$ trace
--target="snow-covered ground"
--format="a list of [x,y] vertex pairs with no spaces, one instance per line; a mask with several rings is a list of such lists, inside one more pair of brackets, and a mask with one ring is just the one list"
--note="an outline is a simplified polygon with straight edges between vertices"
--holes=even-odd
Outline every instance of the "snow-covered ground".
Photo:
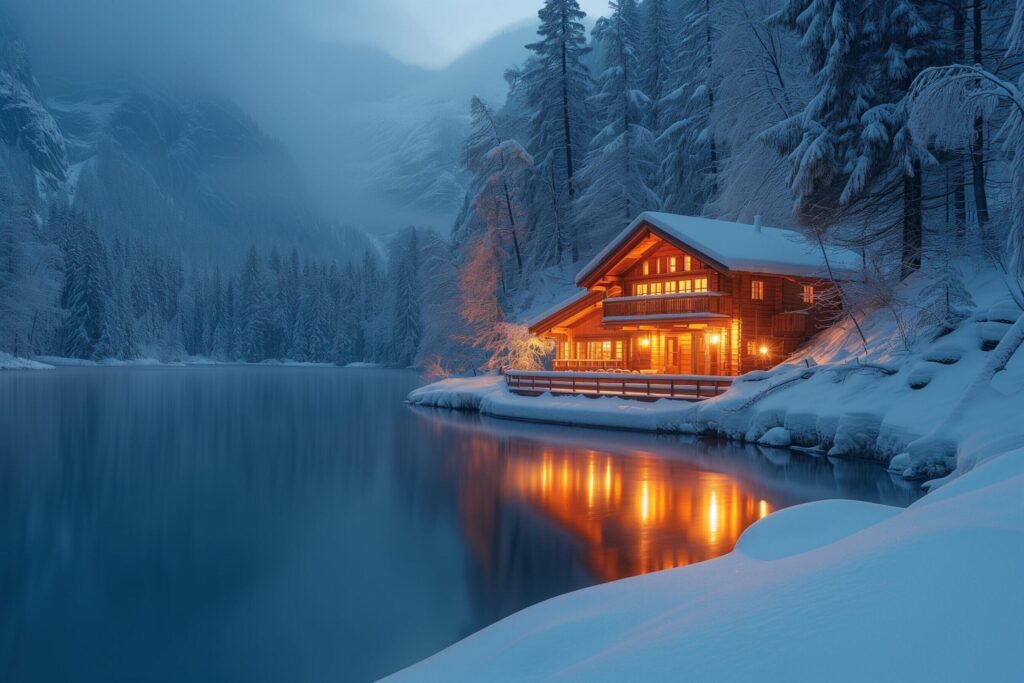
[[0,352],[0,370],[23,370],[30,369],[34,370],[43,369],[54,369],[53,365],[35,360],[14,356],[5,352]]
[[[871,313],[860,323],[867,345],[851,324],[841,324],[819,335],[802,353],[770,371],[749,373],[737,379],[726,394],[699,403],[665,400],[646,403],[609,397],[596,399],[568,396],[523,397],[510,393],[499,376],[445,380],[416,390],[408,398],[414,404],[473,410],[500,417],[575,425],[715,435],[778,446],[788,445],[819,450],[833,456],[873,457],[888,463],[908,477],[925,478],[945,475],[960,465],[965,471],[988,456],[1024,445],[1024,421],[1018,418],[1024,401],[1024,350],[1020,350],[991,381],[978,382],[1001,351],[998,346],[1021,314],[996,275],[984,272],[971,281],[974,305],[969,317],[950,333],[936,339],[928,334],[904,341],[892,311],[884,307]],[[903,294],[908,301],[924,298],[928,283],[912,283]]]
[[785,509],[758,522],[743,534],[732,553],[711,561],[598,586],[557,597],[512,615],[393,677],[394,681],[559,680],[685,680],[745,683],[749,681],[1024,681],[1024,658],[1019,655],[1024,624],[1024,593],[1019,586],[1024,564],[1024,448],[991,459],[904,510],[854,501],[824,501]]

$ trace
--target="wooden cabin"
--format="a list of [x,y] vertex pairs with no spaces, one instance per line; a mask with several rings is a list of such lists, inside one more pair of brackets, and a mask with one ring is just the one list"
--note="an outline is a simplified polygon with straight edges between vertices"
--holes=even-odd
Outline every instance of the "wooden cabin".
[[858,278],[861,258],[850,250],[820,246],[795,231],[647,211],[642,214],[579,272],[576,281],[579,291],[561,305],[532,321],[530,332],[556,343],[552,371],[627,372],[663,375],[733,376],[781,363],[830,319],[835,281]]

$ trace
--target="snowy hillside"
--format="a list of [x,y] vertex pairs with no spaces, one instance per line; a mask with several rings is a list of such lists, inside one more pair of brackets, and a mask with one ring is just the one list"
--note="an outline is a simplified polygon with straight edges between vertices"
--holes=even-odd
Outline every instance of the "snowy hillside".
[[43,104],[31,67],[27,47],[0,14],[0,141],[26,152],[37,171],[40,191],[52,190],[66,179],[68,168],[68,160],[63,137],[54,119]]

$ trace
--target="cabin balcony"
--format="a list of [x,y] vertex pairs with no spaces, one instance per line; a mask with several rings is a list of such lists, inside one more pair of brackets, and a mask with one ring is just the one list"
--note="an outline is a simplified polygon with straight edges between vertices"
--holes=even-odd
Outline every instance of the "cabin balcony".
[[603,300],[603,323],[624,323],[651,320],[726,318],[730,317],[732,306],[731,297],[721,292],[704,292],[690,293],[682,293],[642,296],[610,297]]
[[597,359],[571,359],[555,359],[552,363],[552,370],[557,371],[612,371],[625,369],[626,365],[623,359],[609,359],[605,360]]

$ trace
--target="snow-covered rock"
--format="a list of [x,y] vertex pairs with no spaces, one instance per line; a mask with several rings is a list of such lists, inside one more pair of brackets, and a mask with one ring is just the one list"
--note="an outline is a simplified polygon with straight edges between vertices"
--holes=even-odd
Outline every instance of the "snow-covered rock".
[[774,447],[787,447],[792,444],[792,440],[790,431],[782,427],[774,427],[764,434],[758,441],[759,444]]

